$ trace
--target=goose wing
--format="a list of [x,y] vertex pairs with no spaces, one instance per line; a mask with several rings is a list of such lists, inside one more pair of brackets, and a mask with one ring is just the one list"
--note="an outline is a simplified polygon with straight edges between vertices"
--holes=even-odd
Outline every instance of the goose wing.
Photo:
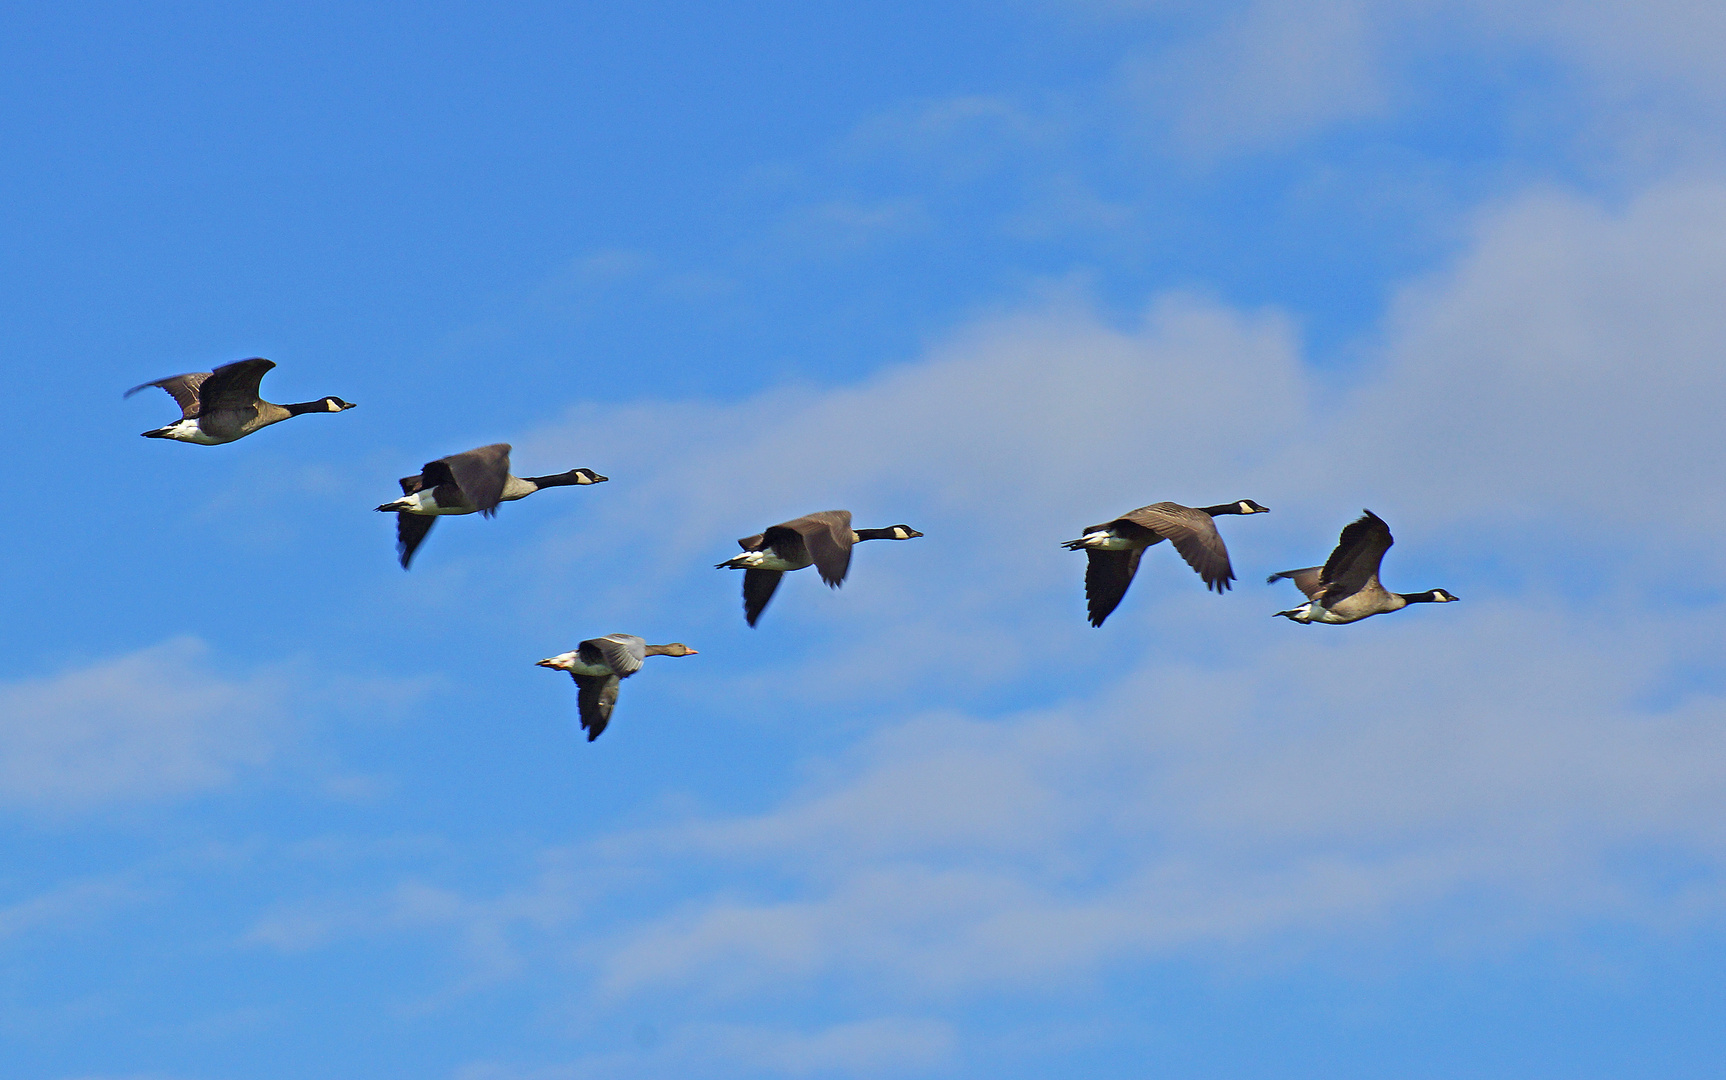
[[1161,502],[1132,511],[1118,520],[1141,526],[1170,541],[1186,563],[1200,575],[1206,587],[1220,593],[1229,589],[1235,577],[1226,547],[1211,516],[1203,511],[1170,502]]
[[805,547],[823,581],[831,587],[838,587],[846,577],[851,556],[854,535],[849,511],[835,510],[808,515],[783,524],[774,528],[793,530],[801,536]]
[[454,483],[461,491],[465,499],[486,516],[493,516],[500,502],[509,474],[511,445],[499,443],[452,455],[427,464],[422,472],[422,485],[433,486],[446,482]]
[[1327,608],[1339,601],[1360,591],[1377,578],[1383,556],[1395,542],[1387,524],[1370,510],[1364,510],[1363,516],[1343,529],[1338,544],[1329,557],[1321,572],[1322,594],[1316,599]]
[[1310,567],[1302,569],[1280,572],[1271,575],[1266,579],[1267,585],[1281,579],[1289,579],[1309,599],[1315,599],[1324,587],[1322,580],[1323,567]]
[[1112,551],[1087,549],[1088,562],[1085,581],[1088,612],[1091,624],[1099,628],[1121,601],[1135,576],[1144,548],[1135,548],[1127,551]]
[[435,516],[401,512],[397,513],[397,547],[400,564],[404,570],[408,569],[413,556],[437,520]]
[[578,649],[584,662],[602,661],[616,676],[627,677],[640,669],[645,658],[646,640],[633,635],[615,633],[581,642]]
[[127,398],[146,388],[159,387],[169,393],[182,410],[182,419],[193,419],[198,415],[200,405],[199,388],[211,376],[210,372],[196,372],[177,375],[141,384],[128,390],[123,396]]
[[747,625],[754,626],[778,587],[783,576],[783,572],[774,570],[748,569],[744,573],[743,590],[744,607]]
[[587,740],[591,742],[597,738],[607,726],[617,700],[621,681],[617,675],[596,676],[571,674],[578,687],[578,705],[581,727],[587,731]]
[[261,358],[251,358],[215,368],[199,389],[200,415],[206,416],[216,412],[253,410],[259,402],[259,389],[262,376],[276,366],[272,361]]
[[423,474],[401,478],[399,482],[403,495],[411,495],[421,490],[425,485]]

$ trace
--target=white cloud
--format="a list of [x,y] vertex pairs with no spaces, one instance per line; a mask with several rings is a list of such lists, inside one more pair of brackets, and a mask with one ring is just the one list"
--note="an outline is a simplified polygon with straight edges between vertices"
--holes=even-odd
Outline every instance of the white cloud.
[[281,718],[281,681],[264,675],[232,680],[211,673],[203,662],[205,647],[194,639],[181,639],[48,677],[0,684],[0,802],[17,807],[57,811],[81,809],[112,802],[180,797],[226,787],[241,770],[261,764],[273,753],[272,730]]
[[[636,618],[689,621],[688,579],[728,537],[808,509],[849,505],[867,525],[908,521],[929,533],[914,552],[864,551],[841,598],[789,584],[767,619],[822,634],[756,632],[777,651],[773,698],[807,702],[782,722],[808,729],[867,722],[872,734],[810,770],[805,788],[759,815],[682,820],[563,853],[571,870],[491,900],[453,896],[420,924],[495,935],[517,958],[545,951],[590,973],[587,994],[600,1005],[671,991],[711,1002],[840,977],[879,1004],[1011,986],[1037,988],[1162,956],[1287,949],[1318,941],[1518,941],[1604,918],[1646,928],[1720,919],[1726,852],[1726,704],[1712,680],[1721,631],[1717,428],[1726,327],[1715,300],[1726,271],[1726,187],[1669,184],[1616,209],[1538,192],[1483,216],[1474,248],[1451,270],[1409,288],[1358,372],[1307,371],[1292,323],[1273,312],[1242,313],[1190,296],[1161,297],[1139,325],[1113,326],[1061,290],[1032,310],[985,319],[911,363],[848,388],[777,392],[746,401],[585,409],[529,441],[534,457],[566,457],[596,446],[631,462],[632,486],[516,570],[543,582],[619,534],[635,536],[618,588]],[[1101,632],[1082,626],[1079,560],[1056,545],[1088,522],[1168,496],[1197,502],[1256,497],[1274,513],[1224,524],[1244,584],[1228,597],[1207,596],[1172,554],[1152,552],[1128,601]],[[1254,574],[1322,559],[1340,526],[1365,503],[1385,512],[1402,537],[1385,568],[1393,588],[1451,587],[1465,603],[1405,612],[1350,628],[1298,628],[1267,616],[1290,597],[1253,582]],[[707,707],[750,714],[755,688],[740,678]]]

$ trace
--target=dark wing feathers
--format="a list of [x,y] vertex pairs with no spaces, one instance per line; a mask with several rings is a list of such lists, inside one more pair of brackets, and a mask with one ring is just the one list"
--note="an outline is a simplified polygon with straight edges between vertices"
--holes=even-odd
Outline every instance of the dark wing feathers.
[[766,545],[765,532],[751,536],[739,539],[738,544],[743,551],[762,551]]
[[435,516],[399,512],[397,516],[398,552],[400,563],[404,570],[407,569],[416,551],[436,522]]
[[206,416],[217,412],[253,410],[258,403],[260,382],[264,374],[276,366],[272,361],[261,358],[253,358],[217,367],[204,381],[199,389],[200,415]]
[[578,705],[581,727],[588,732],[587,738],[590,743],[599,736],[608,724],[616,703],[620,686],[620,680],[617,675],[597,676],[571,674],[578,687]]
[[423,489],[425,479],[421,475],[400,478],[399,482],[403,495],[411,495]]
[[754,626],[778,587],[784,572],[772,570],[749,569],[745,571],[743,583],[743,597],[747,625]]
[[159,387],[169,393],[182,410],[182,419],[194,419],[199,413],[199,388],[210,376],[210,372],[194,372],[168,377],[138,385],[127,391],[123,397],[129,397],[146,388]]
[[831,587],[838,587],[847,576],[854,537],[850,511],[836,510],[807,515],[776,527],[793,530],[802,537],[805,547],[823,581]]
[[1131,511],[1116,522],[1117,527],[1123,522],[1138,525],[1171,542],[1186,563],[1199,574],[1207,587],[1221,593],[1229,588],[1235,578],[1226,547],[1210,515],[1202,511],[1169,502],[1162,502]]
[[1322,595],[1317,598],[1322,606],[1326,607],[1358,592],[1377,576],[1383,556],[1394,541],[1387,524],[1369,510],[1365,510],[1362,517],[1342,529],[1338,544],[1327,560],[1321,573]]
[[428,463],[422,476],[429,483],[432,479],[430,471],[435,466],[442,465],[444,471],[461,490],[465,498],[483,514],[491,517],[500,502],[509,474],[511,445],[500,443],[445,457],[438,462]]
[[1085,581],[1088,612],[1091,624],[1099,628],[1111,612],[1118,606],[1135,576],[1144,549],[1136,548],[1126,551],[1110,551],[1087,549],[1088,562]]

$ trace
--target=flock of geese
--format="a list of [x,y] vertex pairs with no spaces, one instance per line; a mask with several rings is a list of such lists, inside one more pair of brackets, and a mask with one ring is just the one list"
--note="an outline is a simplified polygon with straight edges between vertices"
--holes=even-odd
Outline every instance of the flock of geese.
[[[1269,509],[1250,499],[1198,508],[1163,501],[1090,527],[1064,547],[1087,554],[1085,583],[1089,622],[1099,628],[1127,593],[1145,550],[1167,540],[1209,589],[1222,594],[1236,578],[1215,517],[1266,513]],[[399,481],[402,496],[375,508],[397,514],[398,561],[405,570],[440,515],[494,514],[502,502],[518,500],[550,487],[592,485],[609,479],[585,467],[547,476],[517,477],[510,472],[510,444],[498,443],[439,458]],[[343,412],[356,406],[334,395],[296,404],[276,405],[259,397],[262,377],[276,365],[268,359],[250,358],[200,372],[175,375],[132,387],[126,397],[153,385],[167,391],[183,411],[180,420],[142,435],[205,445],[227,444],[296,415]],[[924,534],[904,524],[872,529],[854,529],[849,511],[832,509],[789,520],[737,541],[743,553],[717,564],[716,569],[743,569],[743,599],[746,624],[755,626],[786,573],[813,566],[824,583],[835,589],[847,578],[854,544],[872,540],[909,540]],[[1369,510],[1342,530],[1337,546],[1323,565],[1270,574],[1266,583],[1288,578],[1307,599],[1300,607],[1274,613],[1299,623],[1347,624],[1413,604],[1453,602],[1459,598],[1441,588],[1412,593],[1392,593],[1379,582],[1380,563],[1394,541],[1387,523]],[[577,685],[580,720],[590,742],[606,728],[615,706],[621,681],[638,671],[648,656],[695,656],[697,651],[681,643],[653,645],[634,635],[615,633],[581,641],[576,649],[539,661],[537,665],[570,673]]]

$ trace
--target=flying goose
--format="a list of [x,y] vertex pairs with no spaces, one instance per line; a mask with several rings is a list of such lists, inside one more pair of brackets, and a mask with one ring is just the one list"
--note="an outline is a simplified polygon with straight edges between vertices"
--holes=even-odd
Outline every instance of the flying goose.
[[925,535],[903,524],[887,528],[852,530],[850,511],[836,510],[811,514],[767,528],[763,533],[738,540],[745,553],[721,563],[715,567],[746,570],[742,589],[747,624],[753,628],[778,586],[783,573],[815,565],[823,581],[837,589],[847,574],[854,543],[882,539],[904,540]]
[[499,443],[448,456],[426,464],[419,475],[401,478],[402,497],[374,508],[380,512],[395,512],[398,516],[398,549],[401,567],[407,569],[414,554],[439,516],[479,513],[493,517],[500,502],[518,500],[546,487],[585,485],[606,482],[608,478],[583,467],[555,475],[521,478],[509,474],[511,445]]
[[1144,549],[1169,539],[1178,553],[1201,577],[1207,588],[1223,593],[1235,578],[1225,544],[1216,529],[1213,516],[1266,513],[1269,509],[1249,499],[1197,509],[1170,502],[1160,502],[1128,512],[1114,520],[1089,527],[1079,539],[1063,543],[1067,549],[1087,551],[1086,593],[1090,623],[1097,628],[1119,604],[1134,578]]
[[1442,588],[1405,594],[1389,592],[1381,584],[1378,576],[1382,558],[1394,541],[1387,524],[1368,509],[1363,516],[1344,528],[1338,544],[1323,566],[1280,572],[1267,577],[1267,584],[1287,577],[1309,598],[1301,608],[1273,613],[1303,624],[1313,623],[1344,624],[1399,609],[1413,603],[1448,603],[1460,599]]
[[578,704],[581,723],[589,742],[597,738],[606,727],[616,704],[621,680],[630,676],[640,669],[645,658],[653,655],[676,656],[698,655],[697,651],[681,643],[649,646],[642,637],[613,632],[602,637],[581,641],[576,650],[538,661],[536,665],[568,672],[578,686]]
[[354,404],[333,395],[309,402],[280,405],[261,400],[258,393],[262,376],[277,365],[265,358],[252,358],[216,367],[213,371],[181,374],[145,383],[126,391],[125,398],[149,387],[159,387],[168,392],[182,409],[183,417],[174,424],[142,433],[143,437],[162,438],[206,445],[230,443],[290,417],[308,413],[339,412],[354,408]]

